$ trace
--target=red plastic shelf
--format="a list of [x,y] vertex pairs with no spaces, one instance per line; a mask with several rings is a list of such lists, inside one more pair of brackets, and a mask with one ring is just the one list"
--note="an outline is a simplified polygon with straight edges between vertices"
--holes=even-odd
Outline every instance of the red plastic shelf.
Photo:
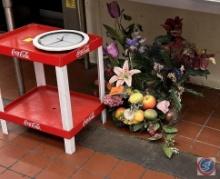
[[65,138],[69,139],[76,135],[79,131],[98,115],[99,115],[104,108],[103,104],[101,104],[98,98],[91,96],[75,92],[71,92],[71,99],[73,115],[73,121],[74,127],[72,130],[68,131],[63,130],[60,109],[58,94],[57,89],[53,87],[46,86],[42,87],[38,87],[29,92],[23,96],[14,101],[5,107],[5,112],[0,112],[0,118],[9,121],[31,128],[51,134]]
[[102,38],[98,36],[91,34],[89,34],[90,39],[88,43],[85,45],[81,47],[71,51],[53,53],[49,52],[45,52],[37,49],[33,46],[32,41],[28,41],[27,39],[32,39],[39,34],[50,31],[59,29],[58,28],[44,25],[34,24],[30,24],[14,30],[1,35],[0,38],[0,54],[15,57],[21,59],[26,59],[26,60],[39,62],[50,65],[56,66],[60,66],[60,67],[68,64],[76,60],[85,54],[86,54],[96,49],[102,45]]

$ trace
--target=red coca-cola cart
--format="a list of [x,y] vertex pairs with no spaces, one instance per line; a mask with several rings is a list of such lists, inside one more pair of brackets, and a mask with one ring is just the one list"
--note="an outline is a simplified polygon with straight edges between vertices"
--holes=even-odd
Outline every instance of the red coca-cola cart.
[[[34,65],[37,87],[16,99],[4,107],[1,92],[0,95],[0,115],[2,130],[4,134],[8,134],[6,121],[8,121],[31,128],[54,135],[64,138],[65,150],[66,154],[71,154],[75,152],[75,135],[94,118],[100,114],[101,114],[103,124],[106,120],[106,114],[102,102],[105,93],[104,74],[103,60],[102,39],[101,37],[94,35],[89,35],[89,42],[81,47],[70,51],[52,53],[39,50],[34,47],[31,39],[42,33],[58,29],[54,27],[36,24],[30,24],[9,32],[8,32],[0,36],[0,54],[17,58],[23,60],[32,61]],[[99,85],[99,98],[92,96],[71,91],[69,89],[67,70],[67,65],[72,62],[78,59],[82,56],[94,50],[98,50],[98,57],[97,61]],[[55,66],[57,81],[57,87],[50,86],[46,85],[44,66],[44,64]],[[80,79],[80,76],[75,77]]]

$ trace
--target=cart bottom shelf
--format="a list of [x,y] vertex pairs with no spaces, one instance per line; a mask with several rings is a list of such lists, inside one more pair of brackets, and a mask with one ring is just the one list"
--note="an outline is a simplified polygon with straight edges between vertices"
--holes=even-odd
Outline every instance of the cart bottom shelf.
[[60,109],[59,99],[57,89],[53,87],[46,86],[42,87],[38,87],[29,92],[23,96],[14,101],[5,107],[5,112],[0,112],[0,118],[9,121],[35,129],[41,131],[58,136],[69,139],[76,135],[81,129],[85,126],[94,118],[101,113],[104,107],[100,102],[98,98],[91,96],[75,92],[71,92],[71,100],[73,115],[73,121],[74,127],[72,130],[68,131],[63,130]]

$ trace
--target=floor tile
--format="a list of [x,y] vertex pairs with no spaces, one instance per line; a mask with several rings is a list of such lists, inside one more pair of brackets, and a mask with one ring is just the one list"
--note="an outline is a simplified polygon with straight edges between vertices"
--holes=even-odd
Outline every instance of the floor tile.
[[147,170],[142,179],[175,179],[175,177],[167,174],[155,171],[149,170]]
[[191,139],[189,139],[185,137],[177,135],[175,139],[176,143],[176,147],[182,151],[187,152],[192,152],[192,144],[193,140]]
[[92,174],[84,170],[81,170],[79,171],[70,178],[74,179],[103,179],[103,177]]
[[187,121],[180,121],[177,125],[178,131],[178,135],[181,135],[189,138],[194,139],[200,130],[202,126],[200,125],[195,124]]
[[6,146],[0,149],[0,165],[2,165],[8,167],[10,166],[23,157],[23,156],[29,152],[29,150],[25,148],[18,146],[20,145],[12,144],[7,144]]
[[215,111],[214,113],[208,122],[207,126],[218,129],[219,131],[220,129],[220,111]]
[[70,178],[65,176],[64,175],[58,174],[57,173],[53,171],[43,170],[40,174],[35,177],[37,179],[62,179],[60,178],[65,179]]
[[61,176],[65,178],[70,177],[73,173],[77,172],[82,165],[92,156],[94,152],[92,150],[82,147],[77,147],[77,150],[75,154],[73,155],[68,155],[64,153],[60,154],[57,158],[53,160],[53,162],[49,164],[47,168],[45,169],[39,174],[38,178],[45,178],[48,176],[58,178]]
[[24,176],[15,172],[8,170],[6,171],[0,175],[0,179],[25,179],[28,178]]
[[37,155],[34,154],[36,153],[30,153],[26,155],[25,156],[25,157],[20,160],[14,165],[10,168],[13,170],[28,176],[33,177],[39,173],[42,169],[48,166],[51,161],[47,158]]
[[87,162],[83,168],[84,170],[88,171],[93,174],[95,174],[104,177],[110,174],[110,173],[115,165],[116,165],[118,161],[119,160],[109,155],[107,155],[99,153],[95,153],[91,159]]
[[129,162],[125,161],[120,161],[113,170],[109,176],[110,179],[139,179],[143,174],[145,170],[143,167],[134,163]]
[[6,145],[6,142],[0,139],[0,148]]
[[5,170],[7,169],[1,166],[0,167],[0,174]]
[[12,140],[11,139],[11,143],[15,144],[19,144],[18,145],[23,147],[26,148],[32,149],[37,147],[38,145],[39,147],[40,141],[37,140],[37,136],[36,138],[35,136],[28,133],[28,132],[23,134],[22,134],[18,136]]
[[215,145],[219,147],[220,147],[220,131],[215,130],[211,129],[205,127],[203,131],[201,133],[198,138],[198,140],[211,144]]
[[220,149],[209,145],[198,142],[195,142],[192,147],[192,149],[193,153],[199,156],[206,157],[215,157],[217,154],[219,150]]
[[203,110],[199,110],[202,108],[195,109],[191,108],[189,109],[185,112],[183,117],[182,119],[186,121],[190,121],[198,124],[203,125],[209,116],[212,111],[212,110],[207,111]]

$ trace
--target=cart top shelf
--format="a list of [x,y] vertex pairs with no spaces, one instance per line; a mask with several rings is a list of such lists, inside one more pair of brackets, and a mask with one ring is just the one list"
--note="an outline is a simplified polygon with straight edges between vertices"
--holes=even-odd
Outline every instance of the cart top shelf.
[[14,30],[10,32],[8,32],[0,36],[0,54],[18,58],[19,59],[23,59],[31,61],[39,62],[50,65],[56,66],[60,66],[60,67],[68,64],[74,61],[79,58],[85,54],[90,52],[96,49],[102,45],[102,38],[98,36],[90,34],[89,35],[90,39],[88,43],[85,45],[79,48],[70,51],[60,52],[46,52],[38,49],[34,47],[32,43],[32,39],[36,36],[42,33],[54,30],[56,30],[59,28],[44,25],[34,24],[30,24]]

